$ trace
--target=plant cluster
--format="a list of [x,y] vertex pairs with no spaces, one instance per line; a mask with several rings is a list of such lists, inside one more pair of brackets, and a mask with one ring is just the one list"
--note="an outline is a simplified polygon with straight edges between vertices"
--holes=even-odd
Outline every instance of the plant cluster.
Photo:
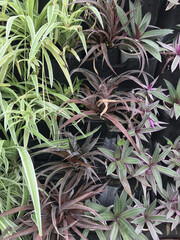
[[[160,29],[150,24],[151,13],[143,14],[141,1],[93,0],[50,0],[42,8],[39,0],[1,0],[0,5],[0,193],[0,239],[5,240],[15,239],[20,240],[44,240],[57,239],[61,240],[90,239],[92,233],[100,240],[130,239],[145,240],[150,239],[159,240],[162,234],[161,224],[168,224],[168,233],[178,228],[180,219],[180,137],[166,138],[167,144],[153,143],[151,136],[168,128],[167,122],[160,118],[164,111],[172,121],[180,121],[180,79],[174,83],[165,78],[166,88],[162,88],[158,77],[152,76],[145,71],[149,63],[149,57],[153,57],[160,62],[162,55],[168,58],[162,70],[171,63],[171,72],[177,71],[180,62],[179,35],[175,37],[172,43],[165,43],[162,37],[173,32],[171,29]],[[108,53],[112,48],[119,52],[128,51],[136,55],[139,61],[137,69],[126,70],[117,75]],[[111,184],[119,186],[111,205],[107,206],[102,205],[101,198]],[[112,75],[102,78],[96,64],[98,60],[112,71]],[[74,68],[78,61],[81,66],[87,61],[91,61],[95,71],[82,67]],[[55,79],[53,64],[54,60],[58,65],[59,79]],[[114,140],[110,139],[110,145],[105,143],[112,131],[115,136]],[[168,9],[179,2],[169,1]],[[119,68],[129,63],[128,59],[124,64],[118,63]],[[108,133],[102,132],[105,125]]]

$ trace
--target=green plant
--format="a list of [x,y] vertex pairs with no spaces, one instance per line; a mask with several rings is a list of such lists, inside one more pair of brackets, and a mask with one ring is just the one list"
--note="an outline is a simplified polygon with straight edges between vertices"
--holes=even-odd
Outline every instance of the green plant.
[[[167,160],[162,161],[167,165],[168,165],[169,168],[173,169],[178,173],[176,174],[180,174],[180,137],[177,137],[174,142],[171,141],[167,139],[167,145],[161,147],[164,149],[169,148],[167,147],[171,147],[171,150],[168,155],[169,159]],[[180,186],[180,177],[174,177],[174,180],[176,185],[176,189],[178,189]]]
[[150,200],[150,196],[148,193],[146,197],[144,195],[143,203],[142,203],[136,199],[133,200],[136,202],[135,208],[136,207],[143,208],[144,206],[145,210],[145,211],[142,212],[131,222],[137,225],[135,231],[137,235],[143,231],[149,231],[153,239],[158,240],[159,240],[159,238],[158,234],[162,234],[162,232],[155,226],[157,226],[161,223],[168,222],[173,223],[173,219],[168,217],[168,218],[163,214],[156,208],[157,200],[155,199],[152,203]]
[[140,160],[134,157],[133,154],[133,147],[129,147],[129,142],[119,138],[118,137],[116,147],[114,151],[112,151],[106,148],[98,148],[106,158],[107,162],[106,166],[107,174],[107,175],[111,175],[112,177],[119,178],[120,182],[123,186],[124,190],[132,197],[132,193],[130,185],[127,178],[131,178],[130,174],[128,174],[132,171],[128,168],[131,168],[131,165],[138,164],[140,164]]
[[[157,194],[157,189],[161,190],[162,192],[163,186],[162,178],[161,174],[172,177],[178,177],[178,175],[175,171],[171,169],[166,166],[162,166],[162,161],[167,158],[167,156],[171,149],[169,148],[168,148],[164,151],[157,145],[152,156],[146,151],[142,150],[140,154],[135,151],[134,152],[135,155],[141,160],[141,164],[140,165],[135,167],[135,172],[134,177],[138,176],[142,176],[149,184],[152,188],[155,194]],[[142,181],[141,183],[146,187]]]
[[[145,207],[133,206],[133,200],[134,199],[130,198],[127,199],[127,193],[123,190],[120,196],[120,197],[116,194],[114,201],[114,205],[107,208],[103,207],[97,206],[100,215],[104,221],[110,222],[110,224],[111,230],[109,231],[102,232],[98,234],[99,236],[103,236],[102,239],[114,240],[115,239],[124,239],[122,240],[129,239],[146,239],[144,240],[148,239],[141,233],[136,234],[134,227],[134,224],[131,223],[133,218],[137,216],[145,211]],[[88,205],[93,206],[96,208],[96,205],[92,204]]]
[[176,119],[178,119],[180,115],[180,80],[179,78],[176,89],[174,87],[169,81],[165,80],[165,82],[167,86],[169,93],[169,95],[166,95],[160,91],[152,92],[153,95],[163,101],[166,110],[167,109],[169,112],[169,114],[171,118],[175,116]]
[[142,69],[144,69],[145,59],[148,60],[147,55],[147,53],[149,53],[158,60],[161,61],[160,49],[158,44],[156,42],[157,38],[172,33],[172,30],[168,29],[157,29],[157,27],[153,26],[150,25],[151,18],[151,14],[149,12],[144,15],[146,16],[142,16],[142,8],[140,0],[136,0],[135,2],[129,1],[129,10],[128,14],[119,6],[118,5],[116,0],[116,4],[117,12],[120,20],[124,28],[124,37],[125,35],[123,42],[120,47],[121,48],[127,50],[131,52],[140,52],[141,56],[142,64]]
[[165,191],[163,188],[163,192],[159,191],[160,194],[163,198],[163,200],[160,199],[159,202],[160,206],[155,209],[161,210],[160,211],[160,213],[165,216],[166,216],[166,219],[171,218],[175,219],[171,227],[171,231],[172,231],[177,227],[180,222],[180,199],[179,190],[176,190],[175,186],[172,184],[170,184],[168,183]]

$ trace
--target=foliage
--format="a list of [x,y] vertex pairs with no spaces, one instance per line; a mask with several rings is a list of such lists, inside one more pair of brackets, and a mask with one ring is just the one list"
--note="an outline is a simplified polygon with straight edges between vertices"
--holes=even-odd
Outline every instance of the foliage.
[[[83,31],[86,37],[87,46],[89,50],[85,56],[82,60],[80,66],[86,61],[90,58],[91,59],[92,57],[94,62],[100,56],[102,56],[102,65],[104,61],[105,61],[110,69],[115,73],[114,69],[113,68],[109,59],[108,52],[109,49],[116,48],[121,44],[123,37],[123,28],[121,23],[118,17],[115,5],[115,3],[113,0],[109,1],[104,0],[100,1],[90,0],[86,1],[82,1],[80,2],[85,2],[91,4],[91,6],[96,7],[101,15],[103,24],[99,21],[93,18],[95,17],[91,16],[90,16],[86,19],[86,23],[89,28]],[[96,22],[96,24],[93,23]]]
[[[173,219],[168,217],[167,219],[166,215],[161,214],[157,208],[156,207],[157,202],[156,198],[153,202],[150,202],[150,198],[149,194],[145,197],[144,195],[144,198],[143,203],[142,203],[136,199],[133,200],[136,202],[136,207],[145,208],[145,211],[140,213],[132,222],[132,223],[136,224],[136,228],[135,230],[136,234],[138,234],[144,230],[145,231],[149,231],[153,239],[159,240],[159,238],[158,234],[162,234],[162,233],[156,226],[160,224],[160,223],[169,222],[173,223]],[[145,227],[146,225],[147,229],[143,227]]]
[[[77,71],[83,73],[87,79],[94,89],[95,90],[91,90],[88,86],[85,85],[84,89],[81,90],[82,94],[78,96],[79,97],[70,101],[71,102],[83,105],[87,110],[82,111],[81,113],[76,115],[69,120],[64,123],[60,128],[61,129],[67,125],[77,120],[84,118],[85,116],[90,117],[94,116],[100,118],[104,119],[112,124],[121,132],[125,135],[137,151],[139,151],[135,143],[124,126],[128,121],[130,121],[128,113],[136,113],[134,114],[140,113],[138,107],[141,101],[137,98],[130,92],[118,91],[118,88],[121,83],[125,81],[132,81],[142,86],[144,86],[139,79],[133,75],[134,72],[137,73],[137,71],[132,71],[126,72],[114,78],[102,79],[97,75],[85,69],[77,69],[73,71]],[[132,108],[131,103],[137,103]],[[69,103],[69,101],[66,102]]]
[[[59,179],[58,183],[55,186],[52,182],[48,181],[44,184],[38,184],[41,189],[40,194],[42,216],[42,220],[43,234],[42,239],[51,239],[57,235],[57,239],[62,239],[72,237],[70,238],[74,239],[73,232],[77,233],[81,237],[87,240],[79,230],[79,229],[83,228],[105,230],[109,228],[95,210],[85,205],[85,200],[89,199],[103,191],[104,186],[98,184],[96,185],[92,185],[92,181],[84,185],[83,185],[75,191],[75,188],[80,180],[77,174],[73,176],[69,170],[63,178]],[[0,213],[0,217],[16,212],[22,209],[26,209],[29,211],[15,223],[19,225],[18,226],[15,231],[17,232],[6,238],[3,239],[15,239],[24,235],[33,234],[34,239],[38,239],[37,236],[37,227],[34,222],[33,211],[32,205],[29,205],[16,208],[15,208],[1,214]],[[97,216],[101,220],[97,221],[93,218]]]
[[127,14],[116,2],[116,6],[119,18],[124,28],[124,34],[125,38],[124,38],[122,46],[119,47],[126,50],[128,50],[131,52],[140,52],[142,63],[142,69],[144,69],[145,59],[147,60],[147,53],[149,53],[158,60],[161,61],[161,59],[160,50],[158,44],[156,42],[157,38],[172,33],[172,30],[168,29],[157,29],[157,27],[153,26],[150,25],[151,17],[151,13],[146,13],[143,17],[142,12],[142,8],[140,0],[136,0],[135,2],[129,1],[129,11]]
[[162,50],[162,54],[166,56],[167,58],[166,64],[165,65],[163,69],[163,71],[166,67],[168,63],[172,61],[171,66],[171,72],[174,72],[177,67],[179,66],[180,69],[180,35],[178,35],[173,39],[172,43],[166,44],[168,43],[159,42],[159,44],[163,47]]
[[120,182],[123,186],[124,190],[132,197],[132,193],[130,185],[128,181],[128,178],[132,178],[131,177],[129,173],[131,172],[131,165],[138,164],[140,164],[140,162],[138,158],[133,157],[133,152],[132,154],[133,148],[134,147],[129,147],[129,143],[127,140],[126,142],[119,138],[118,137],[115,151],[108,150],[107,148],[98,148],[103,154],[106,158],[107,162],[107,175],[111,175],[114,177],[119,178]]
[[[99,157],[98,159],[98,152],[96,149],[96,145],[98,141],[99,137],[93,139],[93,132],[90,132],[90,126],[88,123],[87,129],[86,131],[88,135],[84,136],[85,139],[83,144],[79,145],[77,136],[73,136],[70,132],[64,132],[60,134],[65,136],[65,138],[60,139],[59,142],[62,141],[60,145],[56,147],[52,147],[46,148],[35,153],[35,155],[43,153],[49,153],[60,157],[58,162],[54,162],[47,164],[45,169],[42,173],[48,172],[50,170],[52,171],[51,176],[51,178],[61,170],[70,169],[74,170],[75,173],[79,175],[79,177],[83,177],[87,182],[90,178],[93,182],[95,178],[99,179],[98,178],[96,171],[96,162],[103,164],[103,163]],[[63,143],[64,139],[66,141],[67,147]],[[43,147],[42,143],[39,147]],[[38,145],[35,147],[38,148]],[[96,131],[98,130],[97,128]]]
[[178,119],[180,115],[180,80],[179,78],[176,89],[174,87],[169,81],[165,80],[165,82],[167,86],[169,93],[169,95],[166,95],[161,92],[163,91],[160,91],[152,92],[153,95],[160,99],[164,102],[165,109],[167,109],[171,118],[175,116],[176,119]]
[[142,235],[144,234],[136,234],[133,224],[131,224],[131,220],[139,214],[144,212],[145,208],[144,207],[132,206],[132,202],[133,202],[131,198],[127,199],[127,193],[123,190],[120,196],[120,198],[117,194],[114,200],[114,204],[112,208],[108,208],[101,213],[100,216],[105,220],[112,223],[109,225],[111,226],[111,230],[106,232],[106,239],[111,239],[109,240],[118,239],[124,239],[122,240],[129,239],[139,239],[140,236],[143,239],[147,239]]

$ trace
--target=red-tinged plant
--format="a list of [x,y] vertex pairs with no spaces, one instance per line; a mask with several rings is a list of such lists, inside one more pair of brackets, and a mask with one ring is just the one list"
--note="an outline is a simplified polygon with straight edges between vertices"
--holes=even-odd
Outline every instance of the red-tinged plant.
[[108,54],[108,50],[113,48],[117,48],[122,42],[123,38],[124,40],[123,29],[122,24],[118,16],[114,0],[107,1],[105,0],[98,1],[94,0],[78,0],[74,2],[79,2],[83,4],[89,4],[92,6],[96,7],[101,15],[103,24],[91,15],[86,19],[86,23],[89,28],[83,31],[86,37],[86,40],[88,51],[84,58],[82,60],[81,65],[86,61],[89,59],[93,59],[94,63],[99,56],[102,56],[102,65],[104,61],[105,61],[110,69],[115,73],[115,72],[111,64]]
[[[49,147],[39,151],[34,154],[49,153],[60,157],[60,160],[55,162],[51,162],[41,167],[46,169],[44,171],[43,169],[43,174],[47,173],[49,171],[53,171],[49,174],[48,179],[53,177],[60,172],[70,169],[76,172],[80,178],[83,177],[87,182],[90,178],[93,182],[94,178],[98,178],[98,177],[95,171],[96,165],[95,167],[96,162],[99,162],[103,164],[101,160],[101,159],[98,158],[98,152],[96,149],[96,145],[99,139],[99,137],[93,139],[93,134],[92,134],[85,139],[83,144],[79,144],[76,136],[74,136],[69,132],[65,132],[61,135],[64,135],[66,140],[68,140],[67,145],[67,146],[63,148],[59,147]],[[88,124],[87,129],[87,133],[91,132],[90,131],[90,124]],[[39,173],[42,175],[42,172]],[[38,147],[37,145],[36,148]]]
[[[71,171],[68,171],[63,178],[58,181],[58,183],[54,185],[53,183],[49,181],[44,184],[38,184],[41,189],[40,193],[43,233],[42,240],[59,239],[75,239],[73,235],[75,233],[81,237],[82,239],[87,240],[84,236],[79,229],[102,230],[109,230],[109,228],[95,210],[89,207],[85,203],[85,201],[102,192],[104,188],[101,184],[93,185],[92,181],[88,183],[77,188],[77,182],[79,182],[78,175],[71,175]],[[13,234],[2,239],[6,240],[16,239],[26,235],[33,234],[33,239],[39,239],[38,234],[38,230],[34,220],[33,205],[28,205],[15,208],[1,214],[0,213],[0,217],[20,211],[26,210],[26,213],[20,218],[16,219],[17,228],[15,229]],[[7,231],[1,234],[3,238],[3,236]],[[98,216],[98,221],[94,218]]]
[[136,226],[135,232],[138,234],[144,231],[146,231],[150,232],[151,235],[153,240],[159,240],[159,238],[158,234],[162,234],[162,232],[155,226],[157,226],[162,223],[166,223],[169,222],[173,223],[173,219],[171,218],[167,218],[166,215],[161,214],[157,208],[156,207],[157,202],[156,198],[153,202],[150,201],[150,197],[148,193],[147,196],[143,198],[143,203],[136,199],[134,199],[134,202],[137,204],[134,206],[138,207],[145,208],[145,211],[143,211],[130,223],[134,223]]
[[120,132],[124,134],[137,151],[139,151],[133,139],[129,134],[127,129],[125,128],[127,124],[127,119],[123,117],[128,115],[132,112],[139,112],[138,108],[131,107],[131,103],[135,102],[138,106],[141,101],[140,99],[136,98],[133,94],[119,90],[121,83],[128,80],[133,81],[140,85],[144,86],[143,85],[138,78],[132,75],[134,71],[130,71],[120,75],[120,76],[113,78],[109,78],[104,80],[97,75],[87,70],[83,69],[77,69],[73,72],[77,71],[84,74],[87,79],[94,89],[92,90],[86,86],[81,89],[81,95],[78,95],[75,100],[74,98],[66,103],[72,102],[83,105],[85,108],[84,112],[82,109],[81,113],[76,115],[64,123],[60,128],[61,129],[69,124],[73,123],[78,120],[82,119],[85,117],[96,117],[104,120],[117,128]]

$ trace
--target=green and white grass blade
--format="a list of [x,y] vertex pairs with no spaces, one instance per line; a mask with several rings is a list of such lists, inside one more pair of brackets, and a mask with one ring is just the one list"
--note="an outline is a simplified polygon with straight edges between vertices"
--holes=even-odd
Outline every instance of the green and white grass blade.
[[[6,228],[11,227],[12,228],[16,228],[17,226],[18,225],[14,224],[15,223],[6,217],[0,217],[0,229],[3,233],[4,230],[6,230]],[[7,237],[13,233],[9,230],[5,236],[4,237],[4,238]],[[21,240],[21,238],[17,238],[16,240]]]
[[96,230],[96,233],[99,239],[100,240],[106,240],[107,239],[104,234],[103,231],[99,230]]
[[110,234],[110,240],[118,239],[117,238],[117,236],[119,228],[119,224],[116,222],[114,222],[112,226],[112,228]]
[[33,0],[27,0],[26,3],[26,9],[29,16],[33,19],[34,4],[35,1]]
[[51,61],[49,56],[47,52],[44,48],[42,48],[43,54],[44,54],[47,65],[49,77],[50,83],[51,89],[53,85],[53,71]]
[[60,55],[61,55],[61,52],[48,38],[45,42],[45,46],[51,53],[54,57],[58,63],[64,74],[67,80],[70,87],[72,94],[73,92],[73,86],[69,72],[67,68],[67,66],[66,66],[64,61]]
[[176,121],[179,117],[180,115],[180,104],[174,103],[174,109]]
[[36,222],[39,232],[40,238],[42,235],[42,228],[41,215],[41,211],[39,195],[38,186],[36,178],[36,176],[34,168],[31,157],[30,156],[26,149],[24,147],[18,146],[17,149],[19,153],[22,162],[23,168],[23,174],[25,174],[25,180],[27,181],[27,185],[31,196],[34,207],[35,212]]
[[98,10],[96,10],[98,9],[92,6],[88,6],[89,9],[91,9],[91,11],[95,14],[99,21],[103,29],[104,29],[104,26],[102,18]]

